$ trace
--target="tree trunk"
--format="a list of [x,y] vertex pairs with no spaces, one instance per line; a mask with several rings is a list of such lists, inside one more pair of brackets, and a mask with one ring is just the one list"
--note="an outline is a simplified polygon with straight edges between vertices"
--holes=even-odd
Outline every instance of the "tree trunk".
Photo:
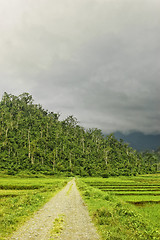
[[70,152],[69,157],[69,163],[71,172],[72,174],[72,163],[71,158],[72,156]]
[[30,130],[28,130],[28,157],[30,160],[31,156],[31,150],[30,137]]

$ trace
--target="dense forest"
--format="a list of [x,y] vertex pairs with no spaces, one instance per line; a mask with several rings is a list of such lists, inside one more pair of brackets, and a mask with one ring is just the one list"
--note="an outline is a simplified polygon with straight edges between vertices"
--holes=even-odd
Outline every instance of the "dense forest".
[[123,175],[133,175],[145,173],[155,173],[159,170],[160,162],[160,150],[153,152],[140,153],[130,147],[121,140],[119,141],[111,134],[105,137],[104,137],[100,129],[85,129],[79,125],[77,119],[72,116],[68,116],[65,120],[61,121],[59,119],[60,115],[43,109],[41,105],[35,104],[31,95],[27,93],[16,96],[5,93],[4,94],[0,103],[0,171],[9,174],[16,174],[23,171],[33,173],[42,173],[50,175],[54,175],[61,174],[67,176],[79,175],[82,176],[101,176],[105,177]]

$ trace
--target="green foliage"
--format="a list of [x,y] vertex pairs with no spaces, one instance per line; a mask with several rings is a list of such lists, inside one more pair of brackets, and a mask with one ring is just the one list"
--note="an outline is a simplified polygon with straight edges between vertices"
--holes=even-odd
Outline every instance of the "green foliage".
[[149,173],[158,171],[158,160],[154,157],[143,156],[135,151],[122,141],[118,141],[113,135],[110,135],[105,138],[100,129],[91,129],[85,130],[83,127],[79,126],[76,117],[70,116],[60,122],[58,113],[49,112],[43,109],[42,106],[34,103],[32,96],[27,93],[16,96],[5,93],[4,94],[0,103],[0,170],[7,174],[12,175],[27,172],[34,174],[41,173],[39,174],[54,175],[61,174],[65,176],[73,176],[77,175],[82,176],[102,176],[105,178],[112,176],[127,175],[125,176],[135,175],[141,173]]

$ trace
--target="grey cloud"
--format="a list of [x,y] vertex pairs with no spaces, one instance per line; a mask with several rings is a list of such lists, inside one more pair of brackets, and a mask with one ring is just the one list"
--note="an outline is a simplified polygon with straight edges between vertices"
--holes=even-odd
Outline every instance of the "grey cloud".
[[160,18],[160,4],[158,0],[151,1],[147,0],[137,1],[127,0],[93,0],[77,1],[69,0],[64,1],[46,0],[29,1],[23,0],[15,0],[13,6],[8,8],[9,0],[4,1],[0,0],[1,5],[0,16],[0,32],[1,36],[0,43],[0,64],[1,94],[5,91],[17,94],[28,91],[32,94],[35,101],[51,111],[57,111],[62,113],[62,117],[69,115],[74,115],[86,127],[96,127],[101,128],[104,132],[137,130],[147,133],[160,133],[159,118],[159,103],[160,99],[159,90],[160,86],[159,77],[159,60],[160,46],[159,48],[160,36],[159,26]]

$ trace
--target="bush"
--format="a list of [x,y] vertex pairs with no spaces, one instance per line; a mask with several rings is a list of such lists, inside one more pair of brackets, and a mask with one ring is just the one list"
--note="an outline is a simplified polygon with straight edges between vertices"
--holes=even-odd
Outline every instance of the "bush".
[[103,173],[101,176],[104,178],[109,178],[109,173]]

